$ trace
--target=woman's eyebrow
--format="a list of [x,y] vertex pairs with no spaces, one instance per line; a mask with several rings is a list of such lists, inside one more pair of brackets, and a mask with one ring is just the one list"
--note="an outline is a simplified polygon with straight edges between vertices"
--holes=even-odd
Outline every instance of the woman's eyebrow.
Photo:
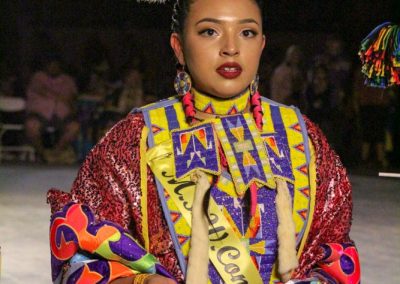
[[217,19],[213,18],[204,18],[202,19],[197,22],[196,21],[196,25],[197,25],[204,22],[210,22],[219,24],[222,23],[222,20]]
[[[214,18],[204,18],[195,23],[197,25],[204,22],[210,22],[218,24],[225,22],[226,21]],[[247,18],[238,21],[239,24],[252,23],[254,23],[258,25],[260,24],[254,19],[252,18]]]
[[243,19],[238,22],[241,24],[250,23],[254,23],[258,25],[260,24],[254,19],[252,18],[246,18],[248,19]]

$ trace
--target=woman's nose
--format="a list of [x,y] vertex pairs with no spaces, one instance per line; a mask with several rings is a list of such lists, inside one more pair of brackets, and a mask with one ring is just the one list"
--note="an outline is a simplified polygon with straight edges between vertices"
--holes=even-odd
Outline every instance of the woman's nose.
[[236,56],[240,54],[239,47],[237,42],[234,36],[228,35],[226,35],[224,39],[224,41],[220,51],[220,54],[221,56],[230,57]]

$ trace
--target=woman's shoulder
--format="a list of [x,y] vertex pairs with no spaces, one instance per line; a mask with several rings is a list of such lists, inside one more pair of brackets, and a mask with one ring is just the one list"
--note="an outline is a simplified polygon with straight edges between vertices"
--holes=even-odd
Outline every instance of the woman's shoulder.
[[148,111],[169,106],[180,101],[177,96],[166,98],[153,103],[151,103],[142,107],[133,109],[125,118],[121,120],[113,126],[99,142],[100,145],[106,145],[110,144],[114,145],[124,143],[122,144],[128,143],[131,145],[135,145],[140,142],[141,133],[146,124],[145,116]]
[[131,112],[124,118],[115,124],[105,135],[99,142],[100,145],[111,144],[117,146],[122,144],[131,143],[135,141],[140,140],[140,136],[145,123],[143,115],[141,112]]

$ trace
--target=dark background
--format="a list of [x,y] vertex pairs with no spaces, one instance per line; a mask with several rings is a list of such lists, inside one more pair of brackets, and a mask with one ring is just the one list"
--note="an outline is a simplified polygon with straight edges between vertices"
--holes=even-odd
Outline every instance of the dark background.
[[[60,53],[72,71],[79,69],[88,53],[85,44],[89,41],[97,41],[106,52],[111,61],[117,68],[123,64],[123,59],[133,53],[138,54],[149,67],[158,69],[156,78],[171,70],[163,65],[173,66],[173,57],[168,44],[168,40],[172,3],[159,5],[137,2],[133,0],[109,1],[4,1],[0,2],[1,23],[0,45],[1,55],[0,71],[12,70],[18,73],[25,83],[35,67],[41,53],[55,50]],[[344,40],[348,54],[355,62],[359,43],[375,26],[385,21],[400,22],[400,0],[365,1],[360,0],[330,1],[283,1],[267,1],[265,7],[265,30],[268,40],[268,44],[263,59],[272,62],[274,66],[281,60],[287,47],[296,43],[302,46],[306,56],[312,56],[312,53],[321,52],[326,36],[334,34],[339,36]]]
[[[173,82],[175,74],[175,60],[169,45],[170,21],[173,3],[159,4],[138,3],[134,0],[94,1],[39,0],[35,1],[17,0],[13,1],[0,1],[0,78],[16,74],[18,94],[24,96],[26,87],[33,72],[40,68],[41,59],[51,53],[57,53],[64,62],[66,71],[76,78],[82,95],[84,93],[80,78],[84,78],[90,68],[90,63],[106,58],[115,74],[114,79],[121,78],[121,70],[124,65],[131,63],[132,58],[139,59],[144,79],[144,92],[147,97],[160,98],[174,95]],[[312,1],[286,0],[267,1],[264,10],[264,28],[267,39],[267,44],[260,62],[259,72],[260,78],[260,91],[263,96],[269,97],[269,83],[272,72],[283,59],[288,46],[296,44],[303,50],[305,61],[304,69],[308,70],[314,57],[324,52],[326,39],[334,36],[343,39],[346,59],[351,62],[351,75],[360,72],[360,61],[357,54],[361,40],[376,26],[387,21],[400,24],[400,0],[334,0],[316,0]],[[346,145],[347,153],[342,153],[345,162],[353,165],[359,155],[359,135],[352,139],[354,146]],[[354,128],[357,122],[346,121],[348,130],[358,133]],[[349,106],[354,98],[350,96],[348,100]],[[398,159],[400,159],[400,152],[396,150]]]

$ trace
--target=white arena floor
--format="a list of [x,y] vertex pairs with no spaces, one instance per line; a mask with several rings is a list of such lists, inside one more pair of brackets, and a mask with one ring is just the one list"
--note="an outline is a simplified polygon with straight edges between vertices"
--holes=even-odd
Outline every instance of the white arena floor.
[[[45,193],[49,188],[54,186],[68,190],[77,172],[77,167],[52,167],[30,164],[26,165],[0,165],[0,230],[1,264],[0,283],[5,284],[36,283],[51,283],[50,272],[50,256],[48,244],[49,209],[45,199]],[[356,242],[361,258],[363,284],[392,283],[400,283],[400,179],[388,178],[380,178],[373,176],[351,175],[354,195],[354,212],[351,236]]]

